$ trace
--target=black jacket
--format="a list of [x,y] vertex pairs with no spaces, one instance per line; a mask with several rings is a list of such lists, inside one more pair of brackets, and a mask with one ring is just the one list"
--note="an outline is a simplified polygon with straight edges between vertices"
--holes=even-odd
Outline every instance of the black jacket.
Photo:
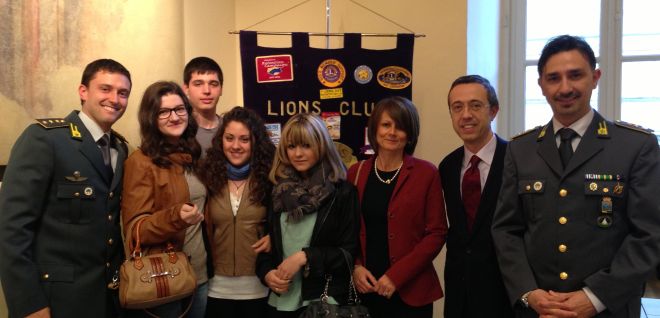
[[447,237],[447,249],[445,269],[445,299],[444,314],[446,318],[461,317],[479,317],[506,318],[514,316],[504,285],[496,256],[490,229],[493,215],[501,186],[503,165],[507,142],[497,137],[497,143],[495,152],[481,197],[472,231],[468,232],[466,214],[462,199],[460,186],[461,176],[461,168],[465,152],[462,145],[444,158],[439,166],[448,218],[450,225]]
[[[344,248],[354,259],[358,250],[359,216],[359,203],[355,186],[345,181],[341,181],[336,186],[336,191],[334,196],[324,207],[319,210],[309,247],[303,249],[307,256],[309,275],[303,275],[302,288],[302,300],[318,299],[324,290],[326,273],[333,276],[327,293],[341,303],[345,303],[347,299],[350,277],[344,255],[339,248]],[[266,274],[277,267],[283,260],[280,213],[273,213],[270,222],[270,231],[272,246],[270,253],[260,253],[257,259],[256,274],[264,284]],[[304,266],[301,271],[305,270]]]

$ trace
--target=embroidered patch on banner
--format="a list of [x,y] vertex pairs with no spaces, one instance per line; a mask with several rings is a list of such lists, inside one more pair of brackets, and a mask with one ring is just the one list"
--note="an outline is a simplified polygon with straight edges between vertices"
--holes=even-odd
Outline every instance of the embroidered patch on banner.
[[343,89],[341,88],[337,88],[333,89],[322,89],[319,91],[320,95],[319,97],[321,100],[332,99],[343,98]]
[[354,74],[354,78],[357,83],[362,84],[366,84],[370,82],[372,80],[373,76],[373,72],[371,68],[369,66],[365,65],[360,65],[355,69]]
[[383,68],[378,72],[377,76],[377,80],[380,85],[386,88],[393,89],[403,89],[409,86],[411,83],[412,76],[410,71],[402,67],[396,66],[388,66]]
[[345,78],[346,74],[345,68],[342,63],[335,59],[327,59],[322,62],[319,66],[317,70],[317,75],[319,80],[324,86],[332,88],[336,87],[342,84]]
[[259,56],[255,58],[257,77],[257,83],[293,81],[294,77],[292,63],[292,55],[272,55],[270,56]]

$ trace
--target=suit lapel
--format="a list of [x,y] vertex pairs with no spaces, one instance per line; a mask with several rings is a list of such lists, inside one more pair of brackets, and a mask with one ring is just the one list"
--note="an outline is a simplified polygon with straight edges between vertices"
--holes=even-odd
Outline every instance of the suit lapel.
[[127,147],[125,143],[119,140],[116,136],[117,143],[116,141],[117,158],[116,165],[113,178],[110,189],[112,192],[117,187],[123,176],[123,164],[127,156]]
[[606,128],[604,134],[598,132],[598,126],[601,121],[603,125],[607,125],[604,119],[595,111],[592,121],[582,137],[562,176],[562,180],[564,178],[588,160],[594,156],[604,148],[604,144],[609,136]]
[[558,176],[562,175],[564,169],[563,169],[557,145],[556,143],[552,121],[543,128],[540,134],[537,139],[539,143],[537,151],[540,156],[546,163],[554,172]]
[[398,177],[400,179],[396,181],[396,184],[390,200],[390,202],[393,202],[395,197],[407,180],[410,174],[410,170],[413,168],[414,164],[412,157],[408,155],[404,155],[403,162],[403,166]]
[[104,180],[107,184],[111,184],[110,175],[106,169],[106,167],[103,162],[103,158],[99,148],[89,132],[80,119],[77,112],[73,111],[66,119],[77,127],[80,134],[79,140],[83,143],[80,144],[79,150],[88,160],[98,173]]
[[[440,177],[446,178],[447,184],[451,185],[451,189],[442,189],[447,193],[451,193],[454,199],[456,212],[454,216],[455,224],[450,224],[456,233],[460,233],[459,236],[465,238],[469,236],[467,229],[467,216],[462,199],[461,190],[461,172],[463,161],[465,154],[463,147],[458,151],[454,157],[453,155],[450,163],[451,169],[448,169],[447,174]],[[446,198],[447,201],[450,198]]]
[[472,232],[469,237],[473,237],[479,230],[479,228],[486,220],[490,219],[490,213],[494,210],[493,207],[496,203],[501,183],[505,152],[506,152],[506,142],[498,137],[495,151],[486,182],[483,189]]

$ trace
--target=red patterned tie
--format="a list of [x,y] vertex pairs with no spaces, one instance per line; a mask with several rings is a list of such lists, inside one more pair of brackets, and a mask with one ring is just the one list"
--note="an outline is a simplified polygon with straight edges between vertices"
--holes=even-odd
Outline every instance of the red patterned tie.
[[470,166],[464,173],[462,185],[462,197],[466,213],[467,219],[468,231],[471,232],[475,219],[477,210],[479,206],[481,194],[481,188],[480,173],[478,168],[478,164],[481,159],[475,155],[473,155],[470,160]]

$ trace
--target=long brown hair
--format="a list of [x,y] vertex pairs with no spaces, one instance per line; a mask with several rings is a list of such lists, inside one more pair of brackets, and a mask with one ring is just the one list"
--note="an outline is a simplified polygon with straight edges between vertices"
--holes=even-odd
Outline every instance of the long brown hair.
[[[191,155],[193,160],[191,164],[184,167],[188,170],[194,169],[201,154],[201,148],[196,139],[197,123],[191,115],[192,108],[185,94],[179,85],[173,82],[159,81],[150,85],[145,91],[140,104],[138,115],[138,119],[140,126],[140,132],[142,140],[140,148],[144,154],[151,158],[153,163],[158,166],[164,168],[170,167],[172,163],[167,157],[170,153],[186,153]],[[181,97],[188,114],[188,119],[187,126],[176,145],[168,143],[158,127],[158,111],[160,110],[162,97],[170,94],[175,94]]]

